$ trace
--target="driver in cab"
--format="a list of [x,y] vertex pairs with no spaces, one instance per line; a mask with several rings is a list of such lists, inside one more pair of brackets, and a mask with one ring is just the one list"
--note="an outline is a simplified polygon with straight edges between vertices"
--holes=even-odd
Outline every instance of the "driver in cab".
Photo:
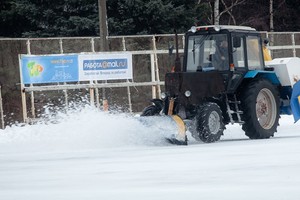
[[215,69],[220,70],[227,70],[229,65],[228,50],[228,42],[225,38],[224,40],[217,40],[216,43],[216,49],[214,54],[210,56],[210,60]]

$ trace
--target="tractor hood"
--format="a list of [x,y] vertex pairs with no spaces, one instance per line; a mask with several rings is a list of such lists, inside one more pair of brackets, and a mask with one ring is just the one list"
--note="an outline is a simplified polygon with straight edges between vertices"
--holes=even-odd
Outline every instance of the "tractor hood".
[[[179,97],[181,104],[198,104],[201,99],[211,97],[216,97],[220,94],[225,92],[224,80],[222,76],[219,72],[215,71],[209,71],[207,72],[181,72],[167,73],[165,77],[165,85],[166,93],[173,97]],[[186,91],[190,91],[191,94],[190,97],[186,97],[185,94]]]

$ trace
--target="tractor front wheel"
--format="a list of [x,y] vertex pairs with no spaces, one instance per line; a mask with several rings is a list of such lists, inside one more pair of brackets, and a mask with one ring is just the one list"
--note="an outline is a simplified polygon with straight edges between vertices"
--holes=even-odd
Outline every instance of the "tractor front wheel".
[[195,118],[195,129],[191,131],[192,135],[196,140],[200,140],[206,143],[210,143],[213,142],[218,141],[223,133],[225,126],[223,122],[223,118],[221,109],[220,108],[217,104],[212,102],[208,102],[201,105]]
[[146,109],[145,107],[141,114],[141,116],[152,116],[159,115],[160,111],[160,109],[155,105],[149,105],[151,106],[147,106]]

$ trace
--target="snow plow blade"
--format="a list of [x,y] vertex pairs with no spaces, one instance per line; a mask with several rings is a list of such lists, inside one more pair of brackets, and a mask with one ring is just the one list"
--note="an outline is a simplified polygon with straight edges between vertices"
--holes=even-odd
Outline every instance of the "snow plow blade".
[[177,115],[157,115],[153,116],[141,116],[137,119],[148,127],[154,126],[158,126],[158,129],[161,129],[162,133],[167,133],[167,135],[165,135],[165,138],[168,143],[179,145],[187,145],[187,141],[186,130],[185,122]]
[[166,139],[169,143],[179,145],[187,145],[187,144],[186,127],[184,121],[177,115],[171,115],[171,117],[174,121],[176,124],[178,129],[178,133],[176,135],[172,135],[172,137]]

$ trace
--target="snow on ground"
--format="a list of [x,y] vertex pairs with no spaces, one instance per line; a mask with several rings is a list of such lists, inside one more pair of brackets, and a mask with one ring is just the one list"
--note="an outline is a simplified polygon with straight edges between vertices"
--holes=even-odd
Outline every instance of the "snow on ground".
[[300,124],[294,124],[291,116],[283,116],[280,121],[280,126],[274,138],[263,140],[250,140],[245,136],[239,125],[228,126],[221,141],[210,144],[199,143],[190,138],[190,144],[186,146],[174,146],[165,142],[164,138],[176,131],[174,124],[166,118],[154,119],[150,122],[142,121],[135,117],[124,114],[113,114],[98,112],[90,108],[85,108],[77,112],[61,113],[54,119],[45,119],[34,125],[16,125],[0,131],[0,200],[67,200],[132,199],[161,200],[172,199],[197,199],[212,200],[217,199],[226,200],[241,199],[245,200],[249,199],[295,200],[300,198]]

